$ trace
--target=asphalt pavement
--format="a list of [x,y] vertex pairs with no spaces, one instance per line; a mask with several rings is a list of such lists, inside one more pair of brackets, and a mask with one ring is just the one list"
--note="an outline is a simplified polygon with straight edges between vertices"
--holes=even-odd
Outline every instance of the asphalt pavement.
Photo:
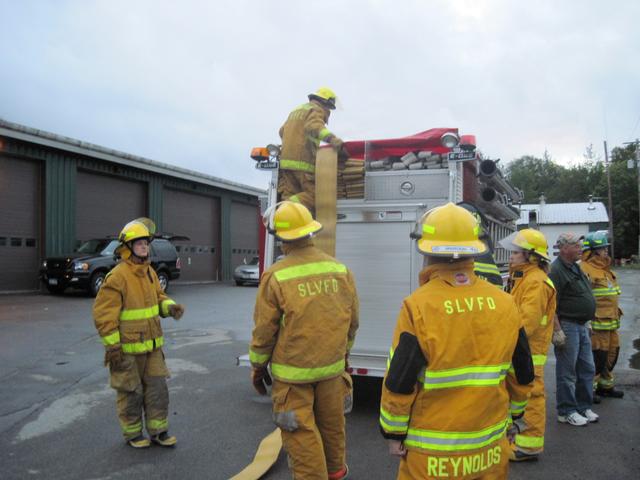
[[[271,421],[270,400],[253,393],[246,368],[236,367],[236,357],[246,353],[252,326],[252,312],[257,288],[213,284],[172,287],[169,294],[188,309],[182,321],[163,320],[167,342],[165,351],[170,371],[170,432],[178,437],[178,446],[170,450],[155,446],[142,452],[128,448],[122,440],[115,411],[115,392],[108,387],[107,371],[102,365],[103,349],[96,334],[91,315],[92,299],[82,294],[52,295],[0,295],[0,479],[116,479],[142,476],[163,479],[228,479],[251,462],[259,441],[275,428]],[[538,462],[513,465],[509,479],[637,479],[640,468],[640,342],[640,271],[621,271],[620,275],[623,292],[622,307],[626,313],[622,325],[623,348],[617,372],[619,383],[626,393],[623,400],[606,399],[593,409],[602,416],[600,422],[580,429],[555,422],[554,370],[553,354],[546,369],[548,417],[545,453]],[[380,381],[376,379],[356,379],[355,410],[347,417],[348,459],[353,479],[394,479],[398,461],[388,456],[377,426]],[[290,479],[284,453],[264,479]]]

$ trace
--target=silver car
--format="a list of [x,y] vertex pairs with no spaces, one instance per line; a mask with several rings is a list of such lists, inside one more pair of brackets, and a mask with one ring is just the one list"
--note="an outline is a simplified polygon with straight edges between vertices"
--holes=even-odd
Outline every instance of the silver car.
[[236,285],[241,286],[245,284],[253,284],[257,285],[259,282],[259,257],[255,256],[249,263],[238,266],[234,271],[234,275],[233,275]]

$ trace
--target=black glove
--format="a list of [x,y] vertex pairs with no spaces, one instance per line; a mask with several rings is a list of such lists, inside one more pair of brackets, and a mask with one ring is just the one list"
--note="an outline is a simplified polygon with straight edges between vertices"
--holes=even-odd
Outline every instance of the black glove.
[[266,386],[272,385],[272,380],[270,376],[266,366],[264,367],[252,367],[251,378],[252,382],[255,389],[260,395],[266,395],[267,393]]

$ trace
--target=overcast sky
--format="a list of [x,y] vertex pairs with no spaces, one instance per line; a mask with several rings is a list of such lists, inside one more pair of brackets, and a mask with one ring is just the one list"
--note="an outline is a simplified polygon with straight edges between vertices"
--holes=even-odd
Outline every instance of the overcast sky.
[[600,0],[551,1],[415,0],[376,1],[342,0],[124,1],[0,0],[0,118],[21,124],[258,187],[266,187],[266,174],[254,170],[249,155],[251,147],[278,141],[278,129],[292,108],[305,101],[308,93],[325,84],[337,92],[343,107],[332,115],[329,127],[345,140],[398,137],[437,127],[454,127],[477,136],[478,146],[486,154],[508,161],[526,154],[541,156],[546,147],[555,160],[565,163],[580,161],[587,145],[593,143],[600,155],[605,137],[613,147],[640,135],[640,1],[607,2]]

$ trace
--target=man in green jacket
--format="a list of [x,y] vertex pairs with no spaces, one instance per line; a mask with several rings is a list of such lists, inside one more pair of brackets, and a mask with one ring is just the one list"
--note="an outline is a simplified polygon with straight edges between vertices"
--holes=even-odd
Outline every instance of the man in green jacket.
[[595,318],[596,304],[589,281],[576,262],[581,258],[583,237],[571,232],[560,234],[556,246],[559,251],[558,257],[551,265],[549,276],[555,286],[557,294],[557,304],[554,328],[553,341],[556,359],[556,397],[559,422],[575,426],[585,426],[589,423],[598,421],[599,416],[591,410],[593,399],[593,381],[595,372],[590,335],[590,321]]

